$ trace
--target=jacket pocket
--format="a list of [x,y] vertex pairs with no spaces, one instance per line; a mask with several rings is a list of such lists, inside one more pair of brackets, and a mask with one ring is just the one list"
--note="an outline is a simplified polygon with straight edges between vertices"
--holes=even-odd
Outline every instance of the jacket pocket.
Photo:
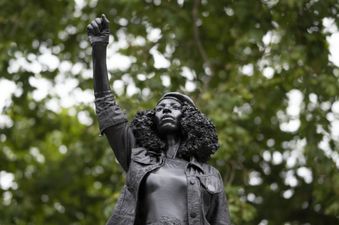
[[199,178],[201,184],[206,190],[207,192],[211,194],[215,194],[219,193],[223,191],[223,184],[220,177],[216,175],[202,175],[197,177]]

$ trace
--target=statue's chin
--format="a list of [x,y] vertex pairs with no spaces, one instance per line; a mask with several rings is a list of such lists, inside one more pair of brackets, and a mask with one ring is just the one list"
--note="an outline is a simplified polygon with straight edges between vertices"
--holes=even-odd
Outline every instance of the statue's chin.
[[177,132],[178,132],[178,127],[175,125],[171,123],[167,123],[162,125],[158,128],[159,133],[162,135],[173,134]]

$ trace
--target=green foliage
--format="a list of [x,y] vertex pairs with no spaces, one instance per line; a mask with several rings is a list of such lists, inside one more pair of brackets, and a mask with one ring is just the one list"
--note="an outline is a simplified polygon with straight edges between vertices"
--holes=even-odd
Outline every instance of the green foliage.
[[[65,106],[55,110],[48,106],[52,101],[60,101],[64,98],[51,91],[40,100],[34,94],[37,88],[31,78],[44,79],[52,86],[57,85],[61,73],[66,83],[78,80],[73,91],[91,91],[92,81],[86,74],[91,67],[91,53],[86,34],[86,26],[95,17],[104,12],[110,20],[114,42],[127,42],[118,49],[119,53],[131,59],[131,65],[126,69],[112,68],[110,72],[116,81],[121,79],[124,87],[118,97],[119,104],[127,111],[130,119],[140,108],[153,108],[157,100],[166,91],[182,91],[190,95],[199,107],[217,126],[221,147],[210,162],[220,170],[224,180],[233,224],[339,224],[339,209],[338,142],[331,134],[333,118],[338,118],[338,112],[332,109],[339,96],[338,80],[339,70],[329,59],[329,47],[326,39],[331,35],[324,27],[324,18],[331,19],[338,25],[339,2],[335,0],[317,1],[295,0],[282,1],[268,0],[256,1],[236,0],[196,0],[186,1],[162,0],[68,1],[64,0],[34,1],[11,0],[0,2],[0,59],[1,81],[6,79],[15,82],[17,90],[11,97],[11,103],[4,108],[1,116],[12,122],[0,124],[0,171],[2,177],[9,173],[14,175],[12,185],[8,187],[0,186],[0,225],[16,224],[104,224],[111,212],[124,182],[124,176],[105,139],[98,136],[98,128],[92,104],[82,102],[73,106]],[[56,56],[61,64],[55,67],[45,66],[36,71],[33,65],[20,67],[19,58],[27,59],[27,63],[33,63],[47,51]],[[288,113],[290,91],[301,94],[300,112],[292,115]],[[154,49],[168,61],[169,66],[157,66]],[[284,129],[284,123],[300,121],[300,125],[293,130]],[[61,66],[66,62],[79,66],[80,70]],[[128,93],[132,83],[136,85],[136,93]],[[85,112],[90,122],[84,122],[80,119]],[[152,31],[161,33],[152,37]],[[108,60],[108,64],[117,64]]]

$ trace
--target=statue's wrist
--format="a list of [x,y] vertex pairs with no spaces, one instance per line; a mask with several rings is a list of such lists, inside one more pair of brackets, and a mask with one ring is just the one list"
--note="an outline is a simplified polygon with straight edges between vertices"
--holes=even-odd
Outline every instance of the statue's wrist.
[[111,90],[110,89],[108,90],[95,91],[94,94],[94,95],[96,98],[108,96],[113,96],[113,94]]
[[92,46],[97,45],[105,45],[107,46],[109,42],[109,36],[105,37],[106,36],[92,36],[94,37],[90,37],[89,40]]
[[105,50],[108,44],[108,42],[95,42],[91,43],[91,44],[93,48],[96,47],[100,47],[100,49],[105,48]]
[[106,47],[108,44],[108,42],[100,41],[93,41],[95,42],[91,42],[92,47],[97,46],[102,46]]

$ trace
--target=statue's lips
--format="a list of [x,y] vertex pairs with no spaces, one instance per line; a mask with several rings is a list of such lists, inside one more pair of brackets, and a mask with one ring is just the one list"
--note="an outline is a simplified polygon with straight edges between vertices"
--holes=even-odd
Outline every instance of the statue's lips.
[[161,118],[161,122],[163,123],[168,122],[173,122],[174,121],[174,117],[170,116],[166,116],[168,115],[164,116]]

